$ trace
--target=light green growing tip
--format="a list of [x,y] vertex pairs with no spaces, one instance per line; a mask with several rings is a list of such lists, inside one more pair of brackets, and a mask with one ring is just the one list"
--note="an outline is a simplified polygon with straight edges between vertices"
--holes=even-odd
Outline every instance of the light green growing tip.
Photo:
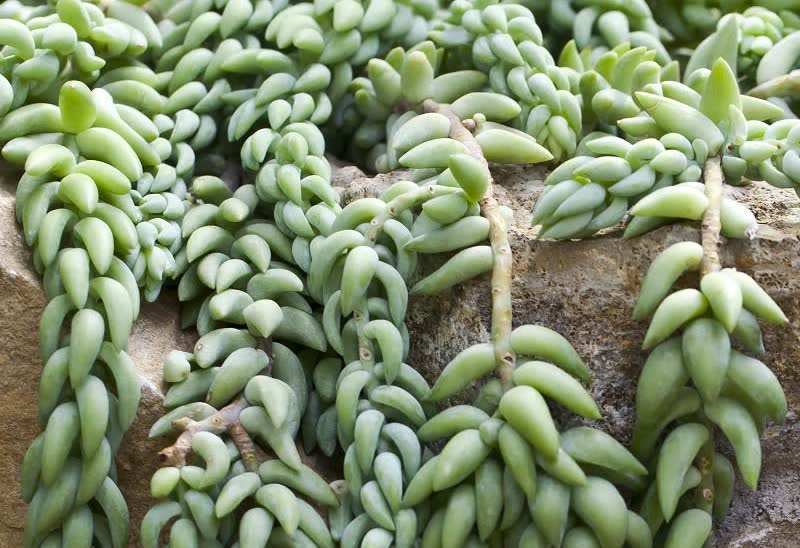
[[741,101],[738,82],[735,74],[726,61],[721,56],[712,65],[711,72],[702,95],[699,110],[714,122],[718,124],[727,119],[730,105],[741,109]]

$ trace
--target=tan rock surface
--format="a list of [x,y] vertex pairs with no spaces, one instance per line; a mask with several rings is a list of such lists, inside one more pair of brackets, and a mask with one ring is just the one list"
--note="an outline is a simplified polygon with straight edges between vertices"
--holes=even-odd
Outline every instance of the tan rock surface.
[[[514,281],[515,324],[536,322],[556,329],[572,341],[594,372],[592,391],[606,418],[597,423],[624,440],[630,435],[636,379],[645,355],[639,349],[645,325],[629,319],[642,274],[653,257],[665,246],[685,238],[697,238],[697,230],[689,226],[671,226],[634,240],[623,240],[618,230],[584,242],[536,242],[529,227],[531,205],[541,191],[542,168],[497,170],[496,175],[504,188],[497,189],[500,202],[513,208],[516,220],[511,230],[515,258]],[[717,546],[758,547],[800,547],[800,473],[795,454],[800,444],[798,417],[800,402],[800,277],[797,273],[800,253],[800,202],[794,193],[757,185],[735,193],[750,204],[763,226],[756,241],[726,243],[722,262],[753,274],[780,303],[792,321],[786,329],[766,329],[767,360],[785,386],[790,410],[785,426],[768,428],[764,442],[764,463],[759,492],[751,493],[740,486],[729,515],[717,534]],[[20,462],[30,442],[39,432],[36,413],[40,360],[38,356],[38,321],[45,302],[38,278],[31,267],[30,256],[13,218],[13,182],[0,182],[0,368],[5,374],[0,380],[0,441],[5,449],[0,457],[0,480],[5,487],[0,493],[0,547],[21,546],[25,507],[19,496]],[[172,348],[190,349],[194,336],[179,329],[176,298],[168,292],[157,304],[144,305],[129,347],[142,376],[143,394],[139,417],[127,437],[117,462],[121,484],[131,510],[134,533],[149,504],[148,486],[162,440],[146,441],[147,429],[161,413],[161,361]],[[489,314],[488,284],[485,277],[461,286],[444,296],[411,300],[410,326],[413,341],[411,362],[431,380],[450,358],[467,345],[487,338]],[[344,169],[335,178],[335,185],[345,187],[350,198],[377,193],[394,179],[388,176],[368,180],[356,169]],[[438,261],[423,261],[423,273],[433,269]]]

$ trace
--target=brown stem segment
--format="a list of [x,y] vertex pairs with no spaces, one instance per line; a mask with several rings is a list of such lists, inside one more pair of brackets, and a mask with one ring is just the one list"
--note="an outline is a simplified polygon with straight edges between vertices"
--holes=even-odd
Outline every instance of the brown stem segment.
[[238,420],[229,427],[229,433],[240,454],[243,463],[247,471],[252,472],[257,472],[260,464],[256,447],[254,443],[247,432]]
[[[501,214],[499,205],[493,194],[493,181],[490,173],[488,189],[480,202],[482,215],[490,222],[490,244],[493,252],[492,295],[492,341],[499,375],[504,388],[510,387],[515,358],[510,342],[512,319],[512,301],[511,294],[512,272],[512,255],[505,220]],[[422,102],[422,111],[430,113],[434,112],[446,116],[450,121],[450,138],[461,142],[466,148],[468,153],[488,166],[487,162],[478,143],[470,130],[475,127],[473,121],[462,121],[449,107],[429,99]]]
[[[707,159],[703,169],[705,193],[709,200],[709,204],[703,217],[701,227],[701,239],[703,250],[703,257],[701,265],[701,276],[719,271],[721,267],[719,252],[721,223],[720,212],[723,188],[723,178],[720,156],[715,156]],[[714,447],[713,435],[710,435],[708,440],[701,449],[697,459],[697,464],[701,474],[701,481],[697,489],[697,501],[699,508],[711,512],[714,498],[713,471]],[[711,434],[713,431],[713,423],[705,417],[704,423]]]
[[702,220],[701,229],[701,239],[703,251],[703,257],[701,267],[701,275],[704,276],[709,273],[719,271],[721,267],[719,255],[721,222],[720,217],[720,211],[722,196],[723,177],[720,156],[715,156],[707,159],[703,170],[705,191],[706,197],[710,200]]
[[163,465],[180,467],[186,464],[187,457],[191,453],[194,434],[198,432],[207,432],[218,434],[229,432],[241,455],[246,468],[255,470],[258,466],[255,445],[239,422],[239,416],[242,410],[249,405],[243,397],[234,401],[214,414],[201,421],[197,421],[187,418],[179,419],[173,422],[173,427],[183,430],[174,444],[160,451],[159,456],[160,461]]

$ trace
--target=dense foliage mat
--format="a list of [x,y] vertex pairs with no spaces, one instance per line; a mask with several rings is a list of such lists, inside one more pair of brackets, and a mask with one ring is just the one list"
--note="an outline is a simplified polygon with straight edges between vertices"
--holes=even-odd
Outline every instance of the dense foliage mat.
[[[176,282],[183,323],[201,336],[193,349],[175,349],[164,362],[167,413],[152,426],[151,436],[170,436],[151,484],[154,501],[138,536],[145,547],[283,546],[404,547],[702,547],[729,506],[736,474],[756,490],[761,462],[760,436],[768,420],[782,423],[788,408],[779,381],[764,363],[759,321],[785,324],[785,314],[751,277],[719,263],[720,238],[753,238],[758,227],[752,212],[725,194],[723,184],[742,185],[756,178],[783,189],[800,187],[800,122],[793,113],[800,88],[800,5],[796,0],[656,2],[611,0],[454,1],[448,5],[432,0],[197,0],[5,2],[0,5],[0,138],[3,159],[22,167],[15,211],[50,300],[41,319],[40,433],[23,459],[23,497],[28,504],[26,547],[122,547],[130,539],[127,507],[116,482],[115,456],[137,412],[140,381],[125,348],[142,299],[154,301],[165,284]],[[623,223],[628,238],[677,220],[701,221],[702,242],[677,242],[658,255],[644,278],[633,317],[651,321],[642,347],[650,352],[637,387],[635,432],[631,449],[589,425],[561,430],[549,411],[553,402],[589,420],[601,415],[587,388],[591,374],[567,339],[542,325],[515,325],[511,307],[512,254],[505,227],[511,213],[493,198],[491,164],[553,163],[532,217],[540,239],[579,239]],[[410,295],[432,295],[491,271],[491,337],[454,355],[431,387],[407,359],[412,341],[404,321]],[[331,184],[330,151],[373,171],[408,170],[384,194],[343,203]],[[317,451],[339,465],[341,479],[328,483],[305,457]],[[420,280],[416,262],[428,254],[449,254],[442,267]],[[477,381],[480,387],[472,405],[441,406]],[[736,462],[715,451],[718,436],[730,440]],[[674,283],[687,272],[700,271],[686,289],[673,291]]]

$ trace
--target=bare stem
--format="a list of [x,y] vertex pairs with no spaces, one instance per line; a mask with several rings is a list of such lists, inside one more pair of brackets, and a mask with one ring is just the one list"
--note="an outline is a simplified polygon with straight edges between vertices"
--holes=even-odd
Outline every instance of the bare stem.
[[250,472],[256,472],[260,464],[255,444],[254,443],[245,429],[237,419],[228,429],[231,438],[239,451],[242,461],[246,469]]
[[704,177],[705,193],[710,202],[702,219],[701,230],[701,238],[703,250],[703,258],[701,266],[701,276],[709,273],[721,270],[719,254],[721,222],[720,217],[720,211],[722,196],[723,174],[722,175],[720,156],[715,156],[707,159],[704,165]]
[[[510,342],[512,319],[511,279],[512,275],[512,255],[505,220],[500,211],[499,205],[493,193],[493,181],[490,174],[488,188],[480,203],[482,215],[490,222],[490,244],[493,252],[492,295],[492,339],[500,379],[505,389],[510,387],[515,358]],[[422,111],[442,114],[450,120],[450,137],[462,143],[470,154],[488,166],[487,162],[478,143],[470,130],[475,127],[473,121],[462,121],[449,107],[429,99],[422,102]]]
[[765,99],[772,97],[785,97],[796,96],[800,91],[800,69],[796,69],[788,74],[782,75],[759,85],[751,89],[747,94],[755,97]]
[[[703,257],[701,265],[701,276],[721,270],[719,254],[721,222],[720,217],[720,210],[722,197],[723,179],[720,156],[718,155],[707,159],[704,165],[704,177],[705,193],[709,200],[709,204],[703,217],[701,227],[701,239],[703,250]],[[701,481],[697,489],[697,503],[700,508],[710,512],[713,506],[714,495],[713,474],[714,443],[712,434],[701,449],[697,459],[697,464],[701,474]],[[705,418],[704,422],[710,433],[713,432],[713,425],[709,419]]]
[[[255,455],[255,446],[239,422],[239,416],[242,410],[249,405],[243,397],[234,401],[214,414],[201,421],[197,421],[187,418],[179,419],[173,422],[173,426],[182,431],[175,443],[159,452],[159,459],[163,465],[180,467],[185,465],[188,456],[192,449],[192,439],[197,432],[207,432],[218,434],[230,432],[232,437],[244,459],[246,455]],[[248,461],[244,461],[248,467]]]
[[271,375],[272,368],[274,361],[273,346],[273,342],[272,337],[268,337],[264,338],[259,337],[257,340],[257,348],[263,350],[266,354],[268,358],[268,364],[266,372],[261,374]]

